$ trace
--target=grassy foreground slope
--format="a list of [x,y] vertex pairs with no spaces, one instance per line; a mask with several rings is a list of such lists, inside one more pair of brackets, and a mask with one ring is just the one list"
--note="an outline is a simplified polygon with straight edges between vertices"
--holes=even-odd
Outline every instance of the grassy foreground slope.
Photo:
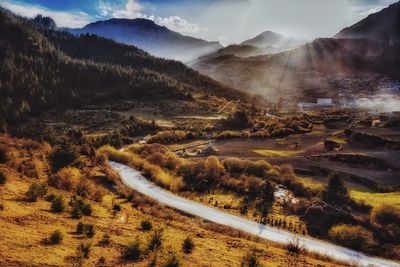
[[[117,178],[103,162],[102,157],[79,156],[68,168],[79,170],[82,175],[75,188],[73,182],[69,191],[48,186],[54,175],[61,180],[60,170],[55,174],[50,159],[55,148],[31,141],[1,136],[0,143],[2,150],[7,152],[8,158],[4,164],[0,164],[0,172],[6,177],[5,182],[0,185],[0,228],[0,266],[119,266],[147,266],[156,260],[157,266],[163,266],[176,257],[181,266],[239,266],[247,252],[254,248],[261,262],[266,266],[339,266],[335,264],[327,263],[305,255],[291,255],[283,248],[236,231],[180,214],[168,208],[160,206],[150,200],[124,189]],[[73,219],[73,207],[67,204],[74,194],[83,195],[82,200],[93,209],[90,216],[83,215],[80,219]],[[134,241],[138,238],[142,252],[140,258],[134,262],[123,257],[129,243]],[[43,196],[39,196],[36,202],[30,201],[26,193],[32,184],[44,183],[48,192]],[[149,243],[154,234],[154,229],[163,228],[161,247],[153,251],[146,251]],[[51,196],[61,196],[65,203],[64,211],[58,213],[52,210]],[[76,233],[79,221],[94,226],[94,236]],[[57,230],[61,231],[63,238],[60,244],[49,244],[44,240]],[[187,254],[182,251],[182,242],[188,235],[196,245],[191,253]],[[91,244],[89,254],[87,258],[77,250],[80,244]],[[141,230],[141,223],[146,220],[151,222],[153,230],[145,231]],[[71,171],[68,181],[72,181],[74,175]]]

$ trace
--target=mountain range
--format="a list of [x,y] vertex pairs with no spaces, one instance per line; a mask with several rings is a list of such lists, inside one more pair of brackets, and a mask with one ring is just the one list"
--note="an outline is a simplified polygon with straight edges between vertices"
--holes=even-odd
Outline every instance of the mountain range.
[[118,42],[138,47],[146,51],[155,56],[163,58],[178,60],[184,62],[191,61],[205,55],[215,52],[223,47],[219,42],[210,42],[200,39],[188,36],[172,31],[165,27],[161,26],[150,20],[138,18],[139,19],[113,19],[91,23],[80,29],[66,29],[71,33],[79,35],[88,33],[112,39]]
[[400,1],[384,9],[341,31],[331,38],[321,38],[289,51],[271,55],[262,55],[254,57],[242,58],[236,55],[222,55],[215,57],[204,57],[190,65],[202,73],[228,85],[250,93],[257,93],[270,96],[281,95],[289,91],[300,95],[305,91],[324,89],[324,95],[332,95],[334,92],[328,79],[336,75],[346,76],[375,74],[398,75],[400,71]]
[[233,44],[220,49],[214,53],[210,54],[205,57],[209,58],[213,58],[222,56],[227,55],[231,55],[244,58],[245,57],[249,57],[263,55],[274,54],[290,50],[300,46],[306,43],[306,40],[299,39],[291,37],[287,37],[275,32],[270,31],[266,31],[254,37],[239,44]]
[[258,35],[253,38],[252,38],[241,43],[241,45],[248,45],[260,48],[271,47],[283,49],[292,49],[306,43],[306,40],[299,39],[292,37],[287,37],[281,34],[270,31],[265,31]]

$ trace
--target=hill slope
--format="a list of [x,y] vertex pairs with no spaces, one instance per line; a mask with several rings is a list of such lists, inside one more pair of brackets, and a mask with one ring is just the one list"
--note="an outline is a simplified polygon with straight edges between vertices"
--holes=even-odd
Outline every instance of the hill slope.
[[37,115],[53,108],[69,108],[134,99],[147,99],[151,101],[162,99],[170,99],[196,101],[193,97],[205,95],[213,95],[230,99],[245,99],[246,96],[197,73],[181,63],[156,58],[135,47],[119,44],[113,41],[94,36],[82,36],[78,38],[68,33],[43,29],[32,22],[0,10],[0,83],[2,90],[0,98],[1,107],[0,114],[3,121],[14,122],[21,120],[27,115]]
[[336,38],[364,38],[381,42],[386,45],[391,46],[399,46],[400,42],[400,1],[386,8],[377,13],[369,15],[368,17],[353,25],[344,29],[334,36]]
[[84,34],[89,33],[112,39],[125,44],[134,45],[156,56],[166,58],[178,60],[186,62],[216,51],[223,46],[217,42],[208,42],[204,40],[191,37],[172,31],[165,27],[158,25],[151,20],[143,19],[109,19],[111,20],[101,21],[89,24],[80,29],[69,29],[69,31],[75,34]]

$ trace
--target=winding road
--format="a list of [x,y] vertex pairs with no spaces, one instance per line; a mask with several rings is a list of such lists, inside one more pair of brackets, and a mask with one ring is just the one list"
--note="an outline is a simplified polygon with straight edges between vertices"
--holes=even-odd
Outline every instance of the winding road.
[[156,200],[160,203],[184,212],[191,215],[197,216],[212,222],[223,225],[255,235],[268,240],[282,244],[285,244],[297,237],[299,242],[305,249],[329,256],[333,258],[355,264],[361,266],[400,266],[400,263],[366,255],[356,251],[343,247],[331,244],[327,242],[281,230],[246,219],[241,217],[226,213],[217,209],[183,198],[159,187],[149,181],[141,175],[141,173],[125,165],[110,161],[110,164],[114,170],[118,172],[121,177],[124,184],[130,188],[140,193]]

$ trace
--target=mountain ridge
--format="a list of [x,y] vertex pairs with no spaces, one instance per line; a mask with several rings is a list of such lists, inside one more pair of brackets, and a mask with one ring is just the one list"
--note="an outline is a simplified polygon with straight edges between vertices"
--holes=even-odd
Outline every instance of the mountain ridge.
[[77,37],[69,33],[44,28],[30,20],[15,15],[0,11],[0,52],[0,83],[4,92],[0,97],[1,108],[0,113],[2,118],[8,122],[18,122],[25,119],[29,116],[35,116],[54,108],[65,109],[104,103],[112,101],[116,103],[124,100],[157,99],[167,100],[171,99],[196,103],[196,95],[209,96],[215,96],[221,99],[240,99],[245,100],[247,96],[208,78],[189,68],[180,62],[153,57],[139,48],[122,44],[100,37],[92,35],[84,35]]
[[119,19],[118,18],[94,22],[87,25],[79,29],[66,29],[70,32],[77,35],[89,33],[112,39],[118,42],[136,46],[156,56],[165,58],[178,60],[186,62],[216,51],[224,47],[218,42],[210,42],[198,38],[187,36],[171,30],[164,26],[161,26],[150,20],[141,18],[133,19]]

